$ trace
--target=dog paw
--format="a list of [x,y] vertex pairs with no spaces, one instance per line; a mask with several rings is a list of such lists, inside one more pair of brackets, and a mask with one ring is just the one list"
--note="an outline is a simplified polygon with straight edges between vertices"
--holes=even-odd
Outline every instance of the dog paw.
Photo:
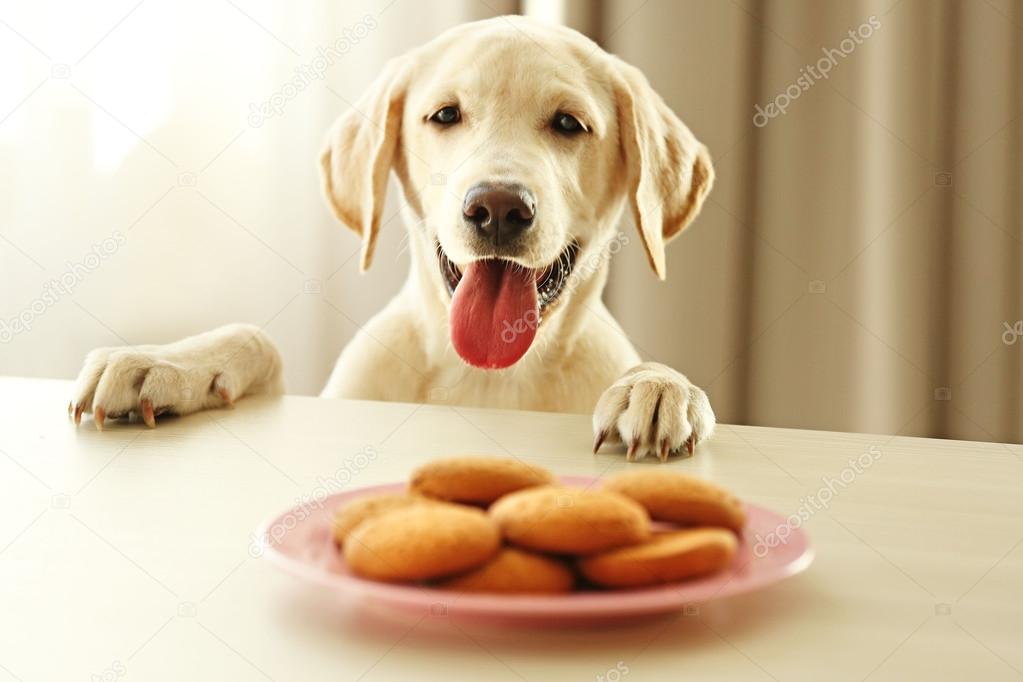
[[74,387],[67,414],[79,425],[83,414],[92,413],[97,428],[102,430],[106,420],[137,415],[150,427],[155,427],[156,417],[165,413],[184,415],[205,409],[228,406],[243,395],[261,391],[282,392],[280,360],[276,349],[260,330],[247,325],[232,325],[164,346],[119,347],[97,349],[88,354]]
[[100,349],[89,354],[78,379],[68,410],[77,425],[83,414],[92,413],[97,428],[102,430],[106,420],[137,415],[150,427],[155,427],[155,417],[163,413],[186,414],[203,409],[231,404],[232,397],[227,387],[231,382],[224,374],[179,367],[161,358],[161,351],[137,351],[129,347]]
[[683,447],[692,455],[697,443],[711,436],[716,422],[715,416],[705,392],[693,384],[683,375],[667,366],[656,363],[643,363],[630,370],[602,394],[594,411],[593,422],[595,435],[594,450],[595,454],[604,442],[624,442],[627,446],[627,460],[632,461],[649,453],[656,453],[661,461],[666,461],[670,453],[681,451]]

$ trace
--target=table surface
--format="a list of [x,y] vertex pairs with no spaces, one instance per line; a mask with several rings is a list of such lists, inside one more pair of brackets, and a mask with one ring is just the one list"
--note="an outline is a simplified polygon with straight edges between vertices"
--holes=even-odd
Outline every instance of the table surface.
[[[101,434],[87,421],[77,430],[64,416],[69,382],[0,378],[0,680],[453,680],[653,680],[940,679],[1005,680],[1023,678],[1023,446],[724,425],[692,458],[629,464],[613,449],[592,457],[588,416],[287,397],[243,400],[234,408],[161,421],[155,431],[138,424],[114,424]],[[807,572],[759,593],[715,601],[687,613],[633,623],[550,630],[508,629],[452,622],[441,613],[416,622],[306,586],[254,554],[251,534],[260,521],[289,506],[337,490],[402,480],[414,466],[431,458],[464,453],[511,455],[568,474],[600,476],[638,465],[693,472],[727,485],[745,499],[787,514],[800,514],[818,558]]]

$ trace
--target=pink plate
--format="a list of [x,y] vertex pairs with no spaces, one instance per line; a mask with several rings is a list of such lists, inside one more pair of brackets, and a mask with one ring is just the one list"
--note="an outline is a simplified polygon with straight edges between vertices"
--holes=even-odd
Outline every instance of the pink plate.
[[[556,623],[614,619],[675,611],[711,600],[761,589],[807,569],[814,556],[804,531],[786,527],[787,541],[769,548],[763,539],[777,537],[778,529],[787,525],[785,517],[762,507],[747,505],[748,521],[737,555],[729,569],[704,578],[642,589],[606,591],[584,591],[558,596],[513,596],[455,593],[426,587],[380,583],[353,576],[332,539],[331,520],[336,509],[359,497],[404,490],[405,484],[387,484],[340,493],[288,510],[265,523],[256,534],[266,557],[289,572],[309,582],[342,593],[349,599],[362,599],[408,611],[509,622]],[[583,488],[593,483],[596,478],[572,476],[561,478],[565,485]]]

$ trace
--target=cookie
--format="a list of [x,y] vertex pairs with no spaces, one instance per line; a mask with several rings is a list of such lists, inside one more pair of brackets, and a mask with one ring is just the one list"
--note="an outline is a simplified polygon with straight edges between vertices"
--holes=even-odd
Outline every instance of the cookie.
[[337,545],[343,545],[345,538],[362,522],[387,512],[419,504],[428,504],[434,502],[426,498],[405,494],[380,494],[357,499],[339,509],[335,514],[333,521],[333,534]]
[[688,526],[712,526],[728,528],[740,534],[746,522],[746,513],[741,501],[728,491],[712,483],[684,473],[649,469],[645,470],[629,470],[610,477],[603,484],[603,489],[620,493],[636,501],[646,509],[652,519]]
[[648,515],[640,505],[626,497],[610,491],[591,491],[551,486],[545,486],[520,491],[504,496],[491,506],[489,513],[509,542],[531,550],[561,554],[584,555],[645,541],[651,534]]
[[496,555],[500,547],[500,534],[496,525],[480,510],[448,504],[435,503],[410,506],[388,512],[359,524],[347,537],[343,546],[344,557],[349,567],[356,575],[381,581],[415,581],[437,579],[472,570],[484,564]]
[[517,594],[553,594],[570,592],[574,586],[575,576],[572,570],[562,562],[553,558],[527,552],[516,548],[505,547],[492,560],[471,572],[456,577],[439,584],[441,588],[463,592]]
[[719,571],[730,564],[737,548],[737,539],[733,533],[724,528],[697,528],[657,534],[648,542],[580,559],[577,564],[580,571],[590,582],[607,587],[637,587],[678,581]]
[[409,487],[415,493],[438,499],[470,504],[487,505],[507,494],[525,488],[552,483],[556,480],[551,473],[543,468],[527,464],[518,460],[487,457],[458,457],[432,461],[414,470]]

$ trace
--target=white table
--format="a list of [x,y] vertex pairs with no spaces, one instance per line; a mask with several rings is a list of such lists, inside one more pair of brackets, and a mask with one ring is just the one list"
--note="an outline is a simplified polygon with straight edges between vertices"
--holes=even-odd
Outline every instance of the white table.
[[[115,424],[100,434],[88,420],[77,431],[65,416],[68,382],[0,378],[0,680],[503,680],[856,679],[930,679],[1011,680],[1023,675],[1023,446],[726,426],[690,459],[629,465],[614,451],[591,456],[588,416],[524,413],[294,397],[242,400],[236,408],[162,421],[155,431],[138,424]],[[350,487],[400,480],[419,462],[459,452],[513,454],[565,474],[601,475],[630,466],[662,466],[694,472],[724,483],[751,501],[791,514],[806,496],[816,495],[873,446],[872,463],[855,477],[805,523],[818,554],[809,572],[762,592],[706,604],[698,612],[624,626],[545,631],[467,627],[438,614],[419,623],[332,599],[250,555],[250,533],[268,515],[348,478]]]

